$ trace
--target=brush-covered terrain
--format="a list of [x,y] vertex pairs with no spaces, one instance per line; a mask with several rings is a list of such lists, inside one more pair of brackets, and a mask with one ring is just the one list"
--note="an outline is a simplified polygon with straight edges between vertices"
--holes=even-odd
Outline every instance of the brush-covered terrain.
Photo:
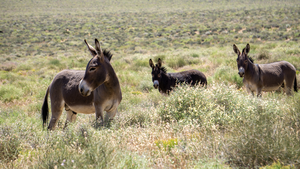
[[[255,63],[267,63],[283,60],[290,61],[299,71],[300,67],[300,1],[294,0],[186,0],[132,0],[73,1],[69,0],[40,1],[34,0],[4,0],[0,7],[0,168],[261,168],[300,168],[300,93],[294,93],[294,97],[288,97],[283,93],[278,92],[264,93],[261,98],[254,97],[246,92],[242,80],[238,75],[236,56],[231,46],[235,44],[242,50],[249,42],[251,55]],[[86,47],[84,39],[94,46],[94,38],[99,39],[103,48],[109,50],[114,54],[111,63],[119,79],[123,95],[123,100],[118,108],[119,112],[109,126],[98,128],[94,127],[95,115],[78,114],[77,121],[63,130],[66,117],[64,112],[56,129],[50,132],[42,128],[41,108],[46,91],[54,76],[63,69],[84,70],[91,56]],[[168,96],[160,94],[152,85],[149,58],[156,62],[160,57],[168,72],[177,72],[192,69],[200,70],[207,76],[208,84],[207,88],[180,86]],[[300,76],[297,70],[298,86],[300,86]]]

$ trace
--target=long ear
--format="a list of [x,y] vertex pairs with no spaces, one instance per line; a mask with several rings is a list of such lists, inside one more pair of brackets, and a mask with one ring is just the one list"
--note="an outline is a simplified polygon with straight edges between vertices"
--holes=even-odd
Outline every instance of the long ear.
[[250,51],[250,45],[248,43],[245,48],[245,54],[248,54]]
[[96,39],[95,40],[95,45],[96,51],[100,54],[102,54],[103,53],[101,48],[100,45],[99,41]]
[[239,56],[240,56],[240,52],[236,45],[234,43],[233,45],[233,49],[235,53]]
[[160,68],[162,65],[162,61],[159,57],[158,62],[158,67]]
[[86,44],[88,48],[88,49],[93,57],[96,55],[97,55],[97,53],[95,49],[90,45],[88,44],[86,40],[83,41],[86,43]]
[[154,65],[152,59],[150,59],[149,62],[150,67],[153,68],[154,68]]
[[95,40],[95,46],[99,59],[102,60],[104,59],[104,55],[100,46],[100,44],[98,40],[96,38]]

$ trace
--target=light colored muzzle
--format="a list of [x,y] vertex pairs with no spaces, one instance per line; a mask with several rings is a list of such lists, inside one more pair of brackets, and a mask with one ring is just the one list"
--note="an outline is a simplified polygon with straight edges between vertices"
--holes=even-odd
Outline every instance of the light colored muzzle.
[[245,73],[245,69],[242,67],[240,67],[239,70],[238,75],[239,73],[240,77],[243,77]]
[[86,82],[86,81],[81,80],[78,86],[79,93],[83,96],[86,97],[90,95],[92,91],[91,89]]
[[153,85],[155,89],[157,89],[159,85],[159,81],[158,80],[154,80]]

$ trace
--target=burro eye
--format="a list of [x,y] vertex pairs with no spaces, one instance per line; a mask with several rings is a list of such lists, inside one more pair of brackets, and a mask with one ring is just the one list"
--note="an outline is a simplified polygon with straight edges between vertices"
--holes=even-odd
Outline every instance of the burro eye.
[[95,67],[91,67],[89,70],[90,72],[95,70],[96,68]]
[[156,76],[160,77],[162,75],[160,73]]

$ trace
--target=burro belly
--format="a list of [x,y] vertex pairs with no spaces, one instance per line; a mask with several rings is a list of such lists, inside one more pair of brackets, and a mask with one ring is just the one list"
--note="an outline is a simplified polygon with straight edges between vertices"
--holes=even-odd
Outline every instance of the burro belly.
[[95,112],[95,108],[92,104],[91,106],[85,105],[78,105],[74,106],[69,106],[69,108],[73,111],[77,113],[86,114],[94,114]]

